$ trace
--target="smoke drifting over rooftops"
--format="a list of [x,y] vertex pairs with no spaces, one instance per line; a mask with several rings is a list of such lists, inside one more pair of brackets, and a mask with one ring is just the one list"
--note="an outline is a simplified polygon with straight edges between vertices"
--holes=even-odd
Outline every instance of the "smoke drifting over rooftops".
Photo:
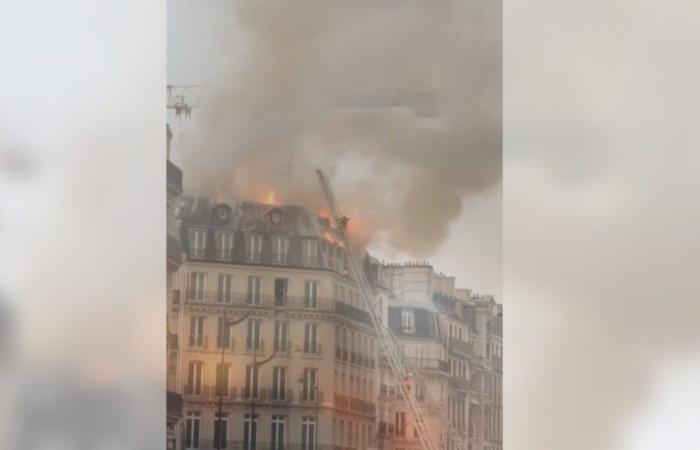
[[222,36],[240,49],[233,55],[221,55],[234,61],[226,70],[211,74],[213,82],[202,87],[201,106],[193,117],[196,127],[180,138],[180,161],[186,174],[187,191],[196,194],[260,200],[272,187],[279,202],[304,204],[313,208],[324,206],[313,169],[325,168],[334,183],[344,213],[379,235],[396,249],[417,257],[428,257],[448,234],[450,225],[460,214],[464,197],[501,182],[501,18],[499,2],[423,1],[349,1],[308,0],[304,1],[234,1],[230,35]]

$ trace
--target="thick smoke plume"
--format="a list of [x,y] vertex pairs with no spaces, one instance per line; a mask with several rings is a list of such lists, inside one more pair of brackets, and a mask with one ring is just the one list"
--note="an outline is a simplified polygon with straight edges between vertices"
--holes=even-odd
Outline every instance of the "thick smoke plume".
[[[324,205],[313,170],[318,167],[328,170],[344,213],[352,217],[366,237],[377,232],[394,248],[415,256],[428,256],[448,234],[450,223],[459,216],[466,196],[500,182],[501,172],[501,11],[499,2],[425,1],[246,1],[233,1],[232,33],[228,36],[238,53],[224,56],[234,61],[227,70],[212,75],[213,83],[202,88],[201,107],[195,112],[196,131],[182,136],[181,156],[190,192],[237,199],[262,198],[271,187],[280,201],[306,204],[314,208]],[[387,96],[411,102],[425,93],[435,92],[435,114],[408,106],[390,105]],[[366,104],[386,102],[384,106]]]

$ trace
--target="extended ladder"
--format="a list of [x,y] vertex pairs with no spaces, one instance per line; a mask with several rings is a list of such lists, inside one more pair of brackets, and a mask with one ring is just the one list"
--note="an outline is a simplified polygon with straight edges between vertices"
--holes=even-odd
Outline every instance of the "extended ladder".
[[[366,277],[359,258],[346,235],[347,217],[341,215],[327,175],[322,170],[317,170],[318,178],[329,208],[330,215],[333,219],[346,251],[351,272],[357,283],[360,293],[368,310],[372,323],[393,376],[400,391],[413,416],[418,435],[424,450],[443,450],[446,446],[441,446],[439,432],[430,426],[426,418],[426,412],[419,403],[414,392],[403,382],[410,377],[426,387],[425,381],[417,370],[413,368],[405,357],[394,335],[388,327],[384,325],[382,312],[374,298],[373,292]],[[426,388],[427,402],[432,404],[431,412],[437,414],[441,422],[448,425],[448,432],[452,442],[457,449],[468,449],[466,444],[459,433],[449,419],[446,410],[432,399]]]

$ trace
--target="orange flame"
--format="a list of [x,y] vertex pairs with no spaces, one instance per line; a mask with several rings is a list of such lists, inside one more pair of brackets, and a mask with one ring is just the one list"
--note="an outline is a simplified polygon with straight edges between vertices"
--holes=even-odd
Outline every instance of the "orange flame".
[[264,203],[268,205],[272,205],[276,203],[275,200],[275,193],[273,189],[270,189],[268,192],[264,201]]

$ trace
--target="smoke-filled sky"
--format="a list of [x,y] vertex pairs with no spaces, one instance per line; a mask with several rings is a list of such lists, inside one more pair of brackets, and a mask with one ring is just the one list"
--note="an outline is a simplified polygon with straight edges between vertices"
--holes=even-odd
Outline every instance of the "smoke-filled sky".
[[[460,285],[500,296],[501,48],[500,9],[498,2],[348,1],[234,1],[191,2],[177,0],[169,1],[168,74],[170,84],[200,84],[199,103],[190,122],[173,121],[175,135],[173,158],[183,166],[188,192],[227,198],[260,198],[272,187],[279,201],[306,204],[314,208],[324,205],[313,169],[325,168],[334,182],[343,212],[356,224],[361,240],[370,241],[373,252],[390,259],[429,258],[438,269],[456,276]],[[425,92],[435,92],[436,114],[424,114],[421,107],[337,107],[366,97],[395,95],[410,103]]]

